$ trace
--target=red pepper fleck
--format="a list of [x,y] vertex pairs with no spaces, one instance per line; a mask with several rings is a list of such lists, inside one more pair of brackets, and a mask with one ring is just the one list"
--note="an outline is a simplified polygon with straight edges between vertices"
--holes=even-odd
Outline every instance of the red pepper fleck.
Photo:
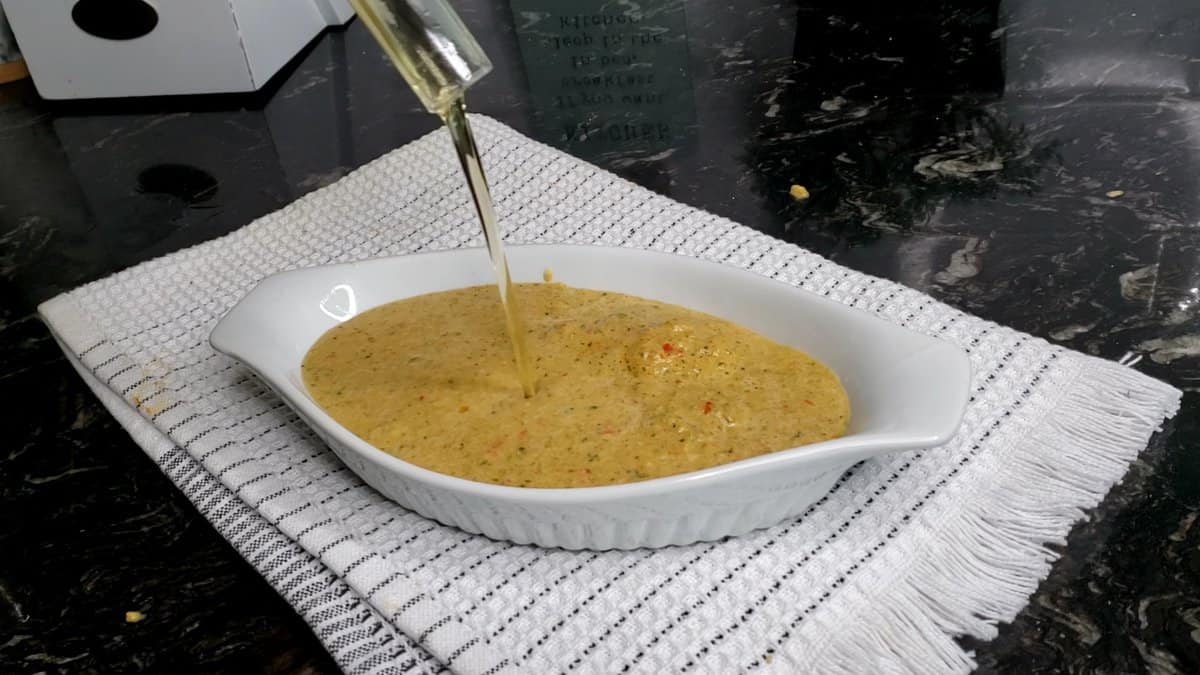
[[810,406],[813,406],[814,404],[811,400],[806,399],[803,401],[806,405]]
[[673,352],[674,348],[671,343],[663,343],[662,347],[663,353],[669,353]]
[[705,401],[703,408],[703,414],[710,414],[713,408],[713,405],[711,401]]

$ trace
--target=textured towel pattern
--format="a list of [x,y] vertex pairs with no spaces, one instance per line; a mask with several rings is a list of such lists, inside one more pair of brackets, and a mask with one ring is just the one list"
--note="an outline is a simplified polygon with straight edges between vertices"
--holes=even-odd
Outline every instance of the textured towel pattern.
[[436,524],[391,503],[363,484],[255,376],[209,347],[206,339],[215,321],[261,278],[284,269],[477,244],[480,234],[445,133],[433,133],[222,239],[152,261],[56,298],[41,311],[91,387],[175,483],[306,619],[345,670],[356,673],[457,671],[462,673],[641,672],[964,672],[974,665],[953,635],[992,636],[996,622],[1014,617],[1053,561],[1045,543],[1062,540],[1073,522],[1120,478],[1162,420],[1175,412],[1180,392],[1121,366],[1075,353],[957,311],[911,289],[855,272],[740,225],[667,199],[531,140],[487,118],[474,118],[508,241],[595,243],[679,252],[759,272],[956,344],[969,351],[974,369],[972,398],[959,434],[945,446],[889,456],[857,465],[800,518],[733,540],[651,551],[571,552],[501,544]]

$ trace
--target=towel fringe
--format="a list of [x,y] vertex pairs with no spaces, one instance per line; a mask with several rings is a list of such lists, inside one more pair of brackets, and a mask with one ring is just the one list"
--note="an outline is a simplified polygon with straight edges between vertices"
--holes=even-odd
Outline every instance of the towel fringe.
[[851,675],[864,672],[968,672],[976,666],[974,654],[959,646],[954,637],[966,635],[986,640],[996,637],[998,623],[1012,621],[1049,572],[1058,555],[1048,544],[1063,544],[1071,527],[1119,481],[1160,424],[1179,410],[1181,392],[1167,385],[1144,377],[1120,365],[1090,361],[1032,434],[1024,438],[1019,452],[1000,458],[1001,483],[1010,489],[982,492],[950,519],[930,525],[930,537],[923,538],[922,552],[899,577],[865,595],[854,631],[839,631],[810,664],[813,672]]

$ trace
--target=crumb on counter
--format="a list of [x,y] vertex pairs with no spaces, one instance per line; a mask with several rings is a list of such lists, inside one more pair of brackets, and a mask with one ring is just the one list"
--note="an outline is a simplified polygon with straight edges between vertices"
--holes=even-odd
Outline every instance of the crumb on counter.
[[1105,196],[1111,199],[1121,198],[1125,193],[1125,190],[1115,189],[1106,192]]
[[545,268],[543,272],[542,277],[544,282],[548,283],[552,282],[554,277],[552,268]]
[[143,621],[147,616],[143,613],[135,610],[125,611],[125,623],[137,623]]
[[789,194],[795,201],[802,201],[807,199],[811,196],[809,192],[803,185],[793,184],[789,190]]

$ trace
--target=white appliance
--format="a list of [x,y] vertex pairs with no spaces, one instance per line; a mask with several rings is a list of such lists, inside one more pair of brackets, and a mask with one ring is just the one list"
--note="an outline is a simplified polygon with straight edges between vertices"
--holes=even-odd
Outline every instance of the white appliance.
[[69,0],[1,0],[39,94],[48,99],[104,98],[207,93],[247,92],[259,89],[326,26],[345,24],[354,14],[345,0]]

